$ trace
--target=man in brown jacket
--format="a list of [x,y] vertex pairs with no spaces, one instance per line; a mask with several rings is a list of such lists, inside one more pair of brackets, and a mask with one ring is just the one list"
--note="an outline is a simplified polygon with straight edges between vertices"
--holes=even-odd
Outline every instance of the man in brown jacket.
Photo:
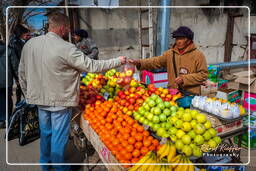
[[130,62],[136,65],[138,69],[142,70],[147,69],[157,69],[163,67],[167,67],[168,77],[168,88],[178,88],[196,94],[200,94],[201,90],[200,89],[200,84],[206,80],[208,76],[206,60],[205,57],[201,51],[199,51],[193,42],[193,38],[194,34],[191,29],[185,26],[180,26],[177,30],[173,32],[173,37],[176,41],[172,48],[166,51],[160,56],[139,60],[130,60]]

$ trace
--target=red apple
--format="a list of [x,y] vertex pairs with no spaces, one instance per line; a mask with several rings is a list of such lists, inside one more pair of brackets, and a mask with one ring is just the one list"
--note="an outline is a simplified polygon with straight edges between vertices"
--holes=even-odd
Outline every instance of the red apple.
[[134,98],[130,98],[129,101],[130,104],[134,104],[136,102]]
[[141,104],[145,101],[141,98],[140,98],[136,100],[136,101],[137,104]]
[[134,93],[136,90],[136,88],[134,87],[130,87],[129,90],[130,93]]

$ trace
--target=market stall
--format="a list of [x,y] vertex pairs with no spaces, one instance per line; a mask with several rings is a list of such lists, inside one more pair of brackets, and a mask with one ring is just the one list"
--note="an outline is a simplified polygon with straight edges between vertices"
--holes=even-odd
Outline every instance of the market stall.
[[[205,163],[209,160],[208,155],[213,156],[217,154],[219,158],[218,148],[223,144],[233,146],[234,144],[231,138],[238,135],[238,147],[241,147],[241,135],[248,131],[248,129],[243,120],[247,113],[243,106],[223,99],[215,98],[211,98],[204,96],[196,96],[191,98],[191,107],[186,109],[178,106],[177,101],[183,98],[182,94],[176,91],[154,86],[153,84],[145,85],[133,78],[134,70],[128,68],[122,72],[118,72],[113,69],[104,74],[88,74],[82,78],[80,106],[83,111],[81,117],[80,125],[84,133],[95,149],[98,153],[103,163],[109,164],[118,163],[122,165],[105,165],[110,170],[136,170],[139,168],[142,170],[155,170],[159,169],[168,170],[196,170],[192,163]],[[157,166],[141,165],[133,165],[136,164],[147,163],[189,163],[190,165]],[[240,161],[239,154],[234,161]],[[224,141],[226,139],[230,140],[228,142]]]

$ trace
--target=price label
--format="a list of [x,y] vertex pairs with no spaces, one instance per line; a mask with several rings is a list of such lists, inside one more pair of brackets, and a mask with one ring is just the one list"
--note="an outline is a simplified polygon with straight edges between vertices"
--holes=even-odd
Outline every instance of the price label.
[[105,92],[103,95],[103,97],[106,99],[104,100],[108,100],[109,94],[110,93]]
[[105,160],[105,161],[109,161],[109,159],[110,151],[105,147],[103,147],[101,151],[101,154]]
[[144,129],[144,130],[148,130],[149,128],[149,126],[147,125],[143,125]]

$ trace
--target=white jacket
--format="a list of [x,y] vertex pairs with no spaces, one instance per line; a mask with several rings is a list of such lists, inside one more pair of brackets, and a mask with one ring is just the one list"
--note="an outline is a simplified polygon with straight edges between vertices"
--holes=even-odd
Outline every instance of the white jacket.
[[53,32],[50,32],[45,35],[33,38],[28,41],[23,48],[21,56],[21,60],[19,66],[19,78],[21,87],[25,95],[27,103],[46,106],[78,106],[79,100],[80,72],[101,72],[121,65],[119,58],[104,61],[102,60],[93,60],[86,56],[78,49],[77,49],[75,45],[63,40],[63,39]]

